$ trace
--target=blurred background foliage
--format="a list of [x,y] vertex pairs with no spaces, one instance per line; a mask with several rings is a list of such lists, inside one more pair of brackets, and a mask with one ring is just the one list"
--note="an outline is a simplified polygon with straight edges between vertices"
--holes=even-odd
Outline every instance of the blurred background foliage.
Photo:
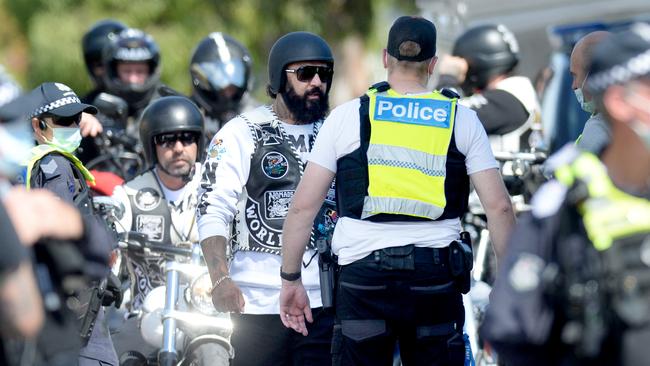
[[254,95],[262,99],[267,81],[266,64],[269,49],[278,37],[290,31],[307,30],[323,36],[333,47],[336,59],[337,80],[342,80],[341,85],[334,84],[334,90],[352,87],[355,91],[341,94],[355,94],[357,88],[365,88],[372,77],[365,77],[350,86],[348,75],[372,75],[372,70],[365,70],[364,57],[378,61],[390,24],[399,15],[416,13],[415,1],[365,0],[111,0],[0,0],[0,61],[25,89],[29,90],[44,81],[58,81],[68,84],[81,95],[92,88],[84,66],[80,43],[83,35],[97,20],[109,18],[117,19],[132,27],[139,28],[151,34],[160,46],[163,72],[161,81],[184,93],[190,91],[189,62],[192,51],[198,42],[211,32],[220,31],[232,36],[244,44],[252,54],[254,65]]

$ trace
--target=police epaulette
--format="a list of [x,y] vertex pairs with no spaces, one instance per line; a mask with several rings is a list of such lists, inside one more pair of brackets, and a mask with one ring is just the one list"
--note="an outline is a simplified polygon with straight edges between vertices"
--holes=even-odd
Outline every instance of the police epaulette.
[[460,96],[457,92],[452,89],[448,88],[444,88],[439,92],[444,96],[448,98],[455,99],[461,98],[460,97]]
[[390,89],[390,86],[388,82],[387,81],[383,81],[373,85],[368,89],[372,90],[374,90],[373,89],[380,93]]

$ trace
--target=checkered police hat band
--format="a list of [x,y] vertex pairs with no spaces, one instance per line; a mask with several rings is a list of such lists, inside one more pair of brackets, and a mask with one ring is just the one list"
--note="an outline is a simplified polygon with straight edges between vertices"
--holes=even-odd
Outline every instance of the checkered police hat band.
[[81,102],[79,98],[75,96],[71,96],[69,97],[62,98],[43,106],[42,106],[37,109],[30,114],[30,118],[32,118],[48,112],[66,105],[73,104],[80,104]]
[[608,70],[602,71],[588,77],[588,87],[593,92],[599,92],[604,90],[611,85],[624,83],[628,81],[650,73],[650,48],[644,52],[632,58],[623,64],[614,66]]

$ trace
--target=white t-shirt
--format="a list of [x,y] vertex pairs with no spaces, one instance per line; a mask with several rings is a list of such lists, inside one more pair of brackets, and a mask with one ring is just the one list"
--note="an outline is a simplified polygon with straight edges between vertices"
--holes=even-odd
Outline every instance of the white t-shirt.
[[[351,263],[366,256],[375,250],[391,247],[413,244],[420,247],[447,247],[450,242],[459,238],[460,226],[460,219],[418,222],[374,222],[346,217],[340,217],[336,225],[332,245],[334,253],[338,256],[339,264],[343,265]],[[336,173],[337,160],[360,147],[360,129],[359,114],[360,100],[357,98],[334,109],[325,121],[319,133],[312,151],[308,160]],[[465,160],[468,176],[487,169],[499,168],[494,157],[486,133],[475,112],[466,107],[458,105],[456,114],[454,135],[457,148],[466,158]]]
[[[199,190],[198,225],[200,240],[216,235],[230,238],[230,226],[236,216],[238,201],[246,199],[245,187],[249,177],[251,157],[255,149],[250,128],[244,119],[237,117],[227,123],[219,130],[210,143]],[[279,295],[281,287],[280,271],[281,257],[274,254],[246,251],[237,251],[230,264],[230,275],[242,291],[246,303],[244,312],[248,314],[279,314]],[[303,264],[310,264],[302,269],[302,281],[309,296],[311,308],[322,306],[318,266],[318,259],[314,250],[307,250],[303,258]],[[280,124],[305,163],[308,156],[314,129],[313,124],[301,125]],[[266,105],[245,113],[246,117],[252,121],[268,121],[276,118]],[[212,173],[206,174],[206,169]]]

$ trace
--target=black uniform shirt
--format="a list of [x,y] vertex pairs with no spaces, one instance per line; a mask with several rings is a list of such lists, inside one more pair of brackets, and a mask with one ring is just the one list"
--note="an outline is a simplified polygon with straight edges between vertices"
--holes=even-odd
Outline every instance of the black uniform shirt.
[[[32,188],[44,188],[50,190],[66,202],[75,205],[75,198],[84,193],[88,188],[76,177],[82,177],[81,173],[72,162],[62,155],[55,153],[50,153],[41,159],[33,170],[30,183]],[[113,245],[113,239],[109,233],[106,225],[102,223],[96,215],[90,214],[82,214],[84,225],[84,235],[77,243],[80,250],[88,262],[88,270],[92,276],[102,277],[108,272],[107,260]]]

